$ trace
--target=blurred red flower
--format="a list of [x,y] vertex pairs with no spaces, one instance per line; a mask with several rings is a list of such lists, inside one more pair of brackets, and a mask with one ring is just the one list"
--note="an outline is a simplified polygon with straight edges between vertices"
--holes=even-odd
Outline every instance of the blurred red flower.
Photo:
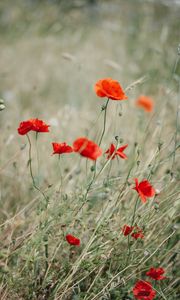
[[32,119],[25,121],[21,122],[18,129],[18,133],[21,135],[25,135],[26,134],[30,131],[43,132],[49,132],[49,126],[51,125],[47,125],[44,121],[37,119]]
[[127,99],[127,97],[122,89],[122,88],[119,83],[119,82],[110,78],[104,78],[106,79],[102,79],[97,82],[96,83],[94,88],[97,95],[97,96],[102,97],[106,97],[112,100],[123,100]]
[[58,155],[65,153],[69,153],[73,152],[73,148],[65,143],[66,142],[60,143],[54,143],[56,142],[52,143],[53,149],[54,150],[53,154],[60,154]]
[[107,155],[107,159],[114,159],[116,155],[122,158],[123,159],[127,159],[127,157],[125,153],[123,152],[128,146],[128,144],[125,145],[121,147],[116,150],[116,148],[114,144],[111,144],[109,148],[109,149],[104,153],[109,155]]
[[73,150],[83,156],[90,159],[95,160],[102,155],[102,150],[97,144],[90,140],[85,137],[81,137],[77,139],[76,139],[73,144]]
[[132,189],[136,190],[140,197],[143,203],[145,203],[147,199],[145,198],[149,197],[153,197],[155,194],[155,190],[148,181],[149,180],[144,179],[142,182],[138,183],[138,179],[137,178],[133,179],[135,180],[135,184],[136,184],[134,188]]
[[133,289],[133,293],[135,298],[141,300],[150,300],[154,299],[154,298],[156,294],[156,292],[157,291],[153,290],[151,283],[150,283],[146,281],[141,280],[139,281],[135,284],[135,285]]
[[143,239],[144,237],[144,235],[142,229],[141,229],[137,226],[135,227],[134,228],[133,233],[130,235],[135,239],[139,239],[137,238]]
[[146,112],[151,112],[153,111],[154,103],[153,99],[152,98],[147,96],[142,95],[138,97],[136,101],[136,105],[139,107],[143,108]]
[[135,228],[133,226],[125,225],[124,225],[122,229],[123,235],[125,236],[129,235],[133,230]]
[[20,123],[19,128],[17,129],[19,134],[21,135],[25,135],[26,134],[30,131],[32,130],[32,123],[29,119],[28,121],[24,121]]
[[67,234],[66,237],[66,241],[71,245],[80,246],[80,239],[70,234]]
[[146,275],[150,277],[155,280],[161,280],[166,278],[165,276],[161,276],[165,273],[165,270],[164,269],[160,267],[161,268],[154,268],[152,267],[147,273],[146,271]]
[[138,226],[134,226],[124,225],[122,229],[123,235],[126,236],[130,234],[131,234],[131,236],[135,239],[142,238],[140,239],[144,238],[144,235],[142,229],[141,230]]

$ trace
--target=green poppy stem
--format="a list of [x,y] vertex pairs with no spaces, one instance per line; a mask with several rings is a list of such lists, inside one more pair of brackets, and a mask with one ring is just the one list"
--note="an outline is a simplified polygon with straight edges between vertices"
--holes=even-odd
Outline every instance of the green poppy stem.
[[104,107],[104,115],[103,130],[100,138],[99,145],[100,146],[105,133],[106,127],[106,123],[107,113],[107,109],[109,101],[109,98],[108,98],[106,103]]
[[[30,138],[28,134],[26,134],[28,140],[29,146],[29,159],[28,163],[29,163],[30,174],[32,179],[33,185],[34,188],[43,196],[45,200],[46,208],[47,210],[48,200],[49,200],[47,196],[45,194],[36,184],[36,182],[33,174],[32,165],[32,146]],[[46,233],[43,238],[44,244],[45,263],[45,274],[48,268],[48,236]]]
[[[128,252],[126,261],[126,265],[125,266],[129,265],[128,264],[131,253],[131,249],[130,238],[130,233],[128,236]],[[133,214],[131,224],[130,226],[132,227],[134,224],[135,217],[138,203],[139,199],[139,196],[138,196],[135,203]]]

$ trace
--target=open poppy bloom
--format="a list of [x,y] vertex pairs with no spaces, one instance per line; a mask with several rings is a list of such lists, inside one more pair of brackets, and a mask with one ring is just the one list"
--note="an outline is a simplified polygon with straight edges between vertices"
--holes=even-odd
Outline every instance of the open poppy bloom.
[[102,150],[97,144],[90,140],[85,137],[81,137],[77,139],[76,139],[73,144],[73,150],[83,156],[90,159],[95,160],[102,155]]
[[156,295],[156,291],[154,290],[153,289],[151,283],[146,281],[140,280],[135,284],[135,285],[133,289],[133,293],[135,298],[141,300],[150,300],[154,299],[155,295]]
[[26,134],[30,131],[43,132],[49,132],[49,126],[51,125],[47,125],[44,121],[37,119],[32,119],[25,121],[21,122],[18,129],[18,133],[21,135],[25,135]]
[[161,276],[165,273],[165,270],[162,268],[154,268],[152,267],[147,273],[146,271],[146,275],[150,277],[155,280],[161,280],[166,278],[165,276]]
[[116,155],[117,156],[118,156],[122,158],[123,159],[127,159],[127,157],[125,153],[123,152],[128,146],[128,144],[125,145],[121,147],[116,150],[116,148],[114,144],[111,144],[109,148],[109,149],[104,153],[109,155],[107,155],[107,159],[111,159],[109,158],[114,159]]
[[52,143],[53,149],[54,150],[53,154],[60,154],[58,155],[65,153],[69,153],[73,152],[73,148],[65,143],[65,142],[61,143]]
[[66,236],[66,240],[70,245],[79,246],[80,246],[80,239],[70,234],[67,234]]
[[132,189],[136,190],[140,197],[143,203],[145,203],[147,199],[145,198],[149,197],[153,197],[155,194],[155,190],[148,181],[149,180],[144,179],[142,182],[138,183],[138,179],[137,178],[133,179],[135,180],[135,187]]
[[135,239],[143,239],[144,237],[144,235],[142,229],[141,229],[137,226],[135,227],[134,228],[133,233],[130,235]]
[[128,236],[130,233],[131,235],[134,239],[142,238],[141,239],[145,238],[144,237],[144,235],[142,229],[141,230],[138,226],[134,226],[124,225],[122,229],[123,234],[124,236]]
[[125,225],[124,225],[122,229],[123,235],[125,236],[129,235],[133,230],[135,228],[133,226]]
[[154,103],[153,99],[152,98],[147,96],[141,95],[141,97],[140,95],[138,99],[137,97],[136,104],[137,106],[142,108],[147,112],[151,112],[153,111]]
[[98,97],[106,97],[112,100],[123,100],[127,99],[127,97],[122,89],[122,88],[119,83],[119,82],[110,78],[106,78],[100,80],[96,83],[94,88],[96,93]]

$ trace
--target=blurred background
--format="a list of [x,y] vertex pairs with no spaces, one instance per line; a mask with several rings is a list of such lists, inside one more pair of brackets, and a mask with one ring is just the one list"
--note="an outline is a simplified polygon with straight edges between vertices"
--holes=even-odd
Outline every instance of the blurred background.
[[140,87],[143,93],[158,94],[156,82],[166,83],[169,81],[176,58],[179,39],[180,17],[180,1],[170,0],[110,0],[48,0],[1,0],[0,5],[0,54],[1,58],[0,67],[0,95],[6,102],[7,106],[12,107],[17,119],[26,118],[29,114],[29,108],[39,115],[48,113],[55,114],[62,104],[66,104],[76,108],[93,104],[97,101],[93,91],[93,86],[97,79],[108,76],[115,78],[125,87],[140,77],[148,75],[151,81],[151,85]]
[[[163,139],[170,145],[176,128],[177,98],[176,93],[179,80],[179,70],[177,66],[180,22],[180,1],[170,0],[83,0],[48,0],[0,0],[0,98],[4,99],[6,109],[0,113],[0,164],[3,171],[1,179],[2,186],[12,186],[2,191],[2,199],[6,199],[7,195],[11,195],[13,201],[17,200],[17,193],[22,202],[27,196],[26,184],[22,185],[22,178],[30,181],[27,167],[21,159],[27,160],[27,152],[19,152],[19,146],[26,142],[25,138],[19,137],[16,130],[20,121],[37,117],[52,125],[50,135],[41,135],[41,144],[44,151],[40,154],[42,174],[48,179],[50,183],[54,182],[54,167],[43,163],[48,160],[49,165],[53,160],[50,156],[52,152],[51,141],[64,141],[71,143],[78,136],[87,135],[93,123],[99,115],[104,100],[96,97],[93,88],[96,81],[104,77],[111,77],[119,81],[124,89],[139,78],[146,77],[141,83],[128,92],[129,100],[122,106],[116,103],[110,103],[108,115],[108,129],[109,135],[104,146],[107,147],[117,134],[126,142],[131,144],[139,142],[151,117],[144,114],[135,113],[135,100],[141,93],[153,97],[155,104],[154,114],[152,115],[150,132],[147,131],[145,153],[149,154],[149,149]],[[97,133],[101,132],[102,124],[102,118],[96,128],[90,132],[90,137],[97,140]],[[157,126],[161,127],[152,143],[152,133],[157,132]],[[120,118],[113,126],[112,122],[119,113]],[[9,161],[14,163],[7,168]],[[174,148],[167,146],[170,152]]]

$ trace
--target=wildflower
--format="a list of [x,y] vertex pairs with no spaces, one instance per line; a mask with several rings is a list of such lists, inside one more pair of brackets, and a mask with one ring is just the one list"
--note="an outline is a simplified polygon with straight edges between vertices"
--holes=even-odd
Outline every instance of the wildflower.
[[144,237],[144,235],[142,229],[141,230],[138,226],[134,226],[124,225],[122,229],[123,235],[126,236],[130,234],[131,234],[131,236],[135,239],[141,238],[142,240]]
[[52,144],[54,152],[52,153],[55,154],[60,154],[58,155],[65,153],[69,153],[73,152],[73,148],[65,143],[66,142],[61,143],[57,143],[53,142]]
[[2,99],[0,99],[0,111],[4,110],[5,109],[4,100]]
[[95,160],[100,156],[102,155],[102,150],[97,144],[90,140],[85,137],[79,137],[81,138],[76,139],[73,144],[73,150],[83,156],[90,159]]
[[139,107],[143,108],[146,112],[151,112],[153,111],[154,103],[152,99],[153,98],[151,98],[147,96],[141,95],[136,101],[136,105]]
[[122,158],[123,159],[127,159],[127,157],[125,153],[123,152],[128,146],[128,144],[125,145],[121,147],[116,150],[115,145],[113,144],[111,144],[109,148],[109,149],[104,153],[109,155],[107,155],[107,159],[114,159],[116,155]]
[[18,133],[21,135],[25,135],[26,134],[30,131],[32,130],[32,123],[29,121],[24,121],[22,122],[21,122],[18,129]]
[[125,236],[129,235],[133,230],[135,228],[133,226],[125,225],[124,225],[122,229],[123,235]]
[[155,190],[148,181],[149,180],[144,179],[142,182],[138,183],[138,179],[136,178],[134,178],[136,186],[132,189],[136,190],[140,197],[143,203],[145,203],[147,199],[145,198],[149,197],[153,197],[155,194]]
[[152,267],[147,273],[146,271],[146,275],[150,277],[155,280],[161,280],[166,278],[165,276],[161,276],[165,273],[165,270],[164,269],[160,267],[161,268],[154,268]]
[[21,135],[25,135],[26,134],[30,131],[43,132],[49,132],[49,126],[51,125],[47,125],[44,121],[37,119],[32,119],[25,121],[21,122],[18,129],[18,133]]
[[139,280],[135,285],[133,289],[133,293],[135,298],[141,300],[150,300],[154,299],[155,295],[156,295],[156,291],[154,290],[153,289],[151,283],[147,282],[148,281]]
[[97,82],[96,83],[94,88],[96,93],[98,97],[106,97],[112,100],[123,100],[127,99],[127,97],[122,89],[122,88],[119,83],[119,82],[110,78],[104,78],[106,79],[102,79]]
[[79,246],[80,246],[80,239],[70,234],[67,234],[66,236],[66,240],[70,245]]
[[144,237],[144,235],[142,229],[140,229],[137,225],[134,229],[133,233],[130,235],[135,239],[143,239]]

